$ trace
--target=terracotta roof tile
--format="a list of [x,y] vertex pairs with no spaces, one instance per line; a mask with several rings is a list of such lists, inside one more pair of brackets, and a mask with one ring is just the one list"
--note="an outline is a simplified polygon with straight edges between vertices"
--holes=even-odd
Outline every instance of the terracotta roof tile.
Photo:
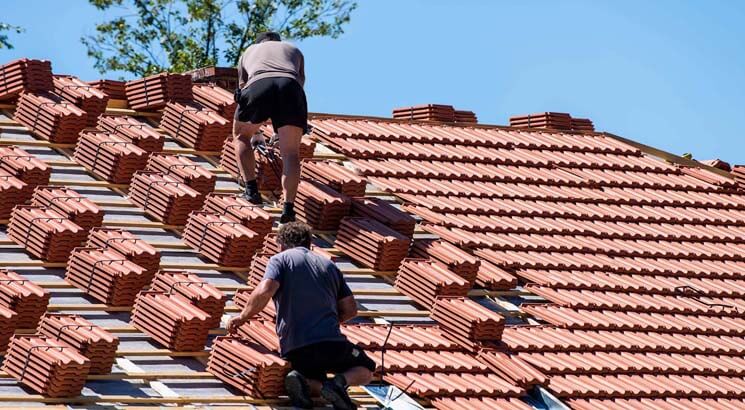
[[187,156],[162,153],[151,153],[148,158],[146,170],[155,172],[159,172],[165,175],[170,176],[182,182],[196,191],[204,198],[208,194],[214,191],[217,178],[215,175],[204,167],[192,161]]
[[36,136],[57,143],[76,143],[78,135],[86,126],[88,119],[85,112],[71,103],[52,93],[41,93],[37,94],[23,93],[18,102],[14,115],[14,119],[25,126]]
[[351,206],[351,202],[350,198],[322,184],[312,181],[301,181],[298,188],[295,204],[295,209],[299,220],[307,223],[317,230],[334,230],[338,229],[341,220],[350,213]]
[[94,227],[98,227],[102,225],[104,216],[104,211],[90,200],[84,196],[69,188],[64,187],[42,186],[37,186],[34,191],[31,203],[34,206],[45,207],[59,213],[75,223],[85,230],[88,231]]
[[21,181],[26,184],[24,192],[30,200],[30,196],[37,185],[47,185],[51,176],[52,168],[44,162],[21,148],[16,146],[0,146],[0,169],[10,175],[17,178]]
[[112,99],[126,100],[127,99],[126,95],[125,82],[123,81],[107,79],[101,79],[97,80],[91,81],[86,82],[93,87],[103,92]]
[[155,276],[152,281],[150,289],[163,292],[167,294],[178,294],[190,300],[193,305],[207,313],[209,317],[208,326],[211,328],[219,327],[227,299],[226,295],[215,287],[202,279],[198,275],[188,272],[160,270]]
[[469,282],[452,272],[443,263],[422,259],[414,259],[408,258],[403,260],[398,271],[395,284],[396,288],[417,302],[429,309],[434,303],[437,296],[465,296],[471,287]]
[[335,246],[355,261],[367,267],[382,271],[393,271],[398,269],[402,260],[406,257],[409,250],[410,239],[407,237],[375,220],[366,218],[346,217],[342,221],[337,234]]
[[204,200],[198,192],[176,179],[159,173],[139,171],[134,174],[130,187],[129,197],[133,202],[144,209],[147,214],[166,224],[185,225],[187,221],[189,213],[200,208]]
[[286,362],[277,355],[257,344],[230,337],[219,337],[213,345],[213,352],[210,356],[207,370],[221,380],[239,389],[251,397],[273,398],[284,394],[284,377],[290,369],[289,363]]
[[385,375],[384,380],[402,389],[408,388],[409,392],[421,397],[456,396],[505,397],[516,397],[525,394],[523,390],[513,385],[509,382],[493,374],[445,373],[393,373]]
[[254,205],[240,195],[210,193],[206,198],[202,211],[219,214],[239,222],[246,227],[263,237],[272,230],[273,220],[272,216],[260,206]]
[[117,252],[129,260],[145,269],[148,274],[154,275],[159,268],[161,257],[161,252],[143,240],[132,233],[123,229],[109,228],[93,228],[88,235],[87,247],[111,249]]
[[115,361],[115,356],[119,343],[118,337],[110,333],[101,327],[93,324],[87,320],[77,315],[47,313],[42,319],[38,329],[39,334],[46,337],[50,340],[55,340],[76,349],[90,361],[90,374],[109,374]]
[[215,111],[228,120],[232,120],[236,109],[236,105],[233,94],[222,88],[212,84],[193,84],[192,91],[195,101],[209,109]]
[[440,351],[461,350],[459,345],[443,336],[443,332],[439,326],[423,325],[395,325],[391,331],[389,325],[369,324],[343,324],[342,330],[349,340],[365,349],[381,349],[389,330],[390,336],[385,346],[388,350],[431,350]]
[[352,198],[352,207],[351,216],[370,218],[376,220],[386,226],[408,237],[412,237],[415,229],[416,221],[411,215],[398,209],[385,200],[373,197],[369,198],[364,197],[362,198]]
[[0,77],[2,80],[0,83],[0,100],[13,100],[17,98],[19,94],[25,91],[30,93],[50,91],[54,90],[51,62],[46,60],[35,60],[23,58],[6,63],[0,67]]
[[91,127],[96,126],[98,118],[106,109],[109,97],[105,94],[97,89],[75,77],[71,76],[54,76],[54,91],[57,95],[74,104],[85,112],[86,116],[86,126]]
[[465,298],[438,297],[433,305],[431,317],[439,323],[446,336],[455,340],[470,350],[477,348],[480,342],[497,342],[501,337],[505,321],[502,316],[472,300]]
[[356,196],[364,196],[367,183],[365,179],[359,176],[353,171],[335,162],[325,161],[304,160],[302,164],[301,178],[318,181],[322,184],[327,186],[344,195],[355,197]]
[[188,75],[168,73],[161,73],[144,78],[128,81],[125,85],[125,89],[129,107],[135,110],[153,110],[165,107],[169,101],[184,102],[191,101],[193,97],[191,77]]
[[194,211],[189,216],[182,238],[186,243],[213,262],[226,266],[245,266],[249,264],[253,255],[261,246],[262,237],[239,222],[227,217],[208,212]]
[[145,168],[147,161],[147,152],[136,145],[130,139],[106,132],[98,131],[83,131],[80,135],[74,154],[75,161],[84,166],[99,178],[115,183],[128,183],[132,178],[134,173]]
[[[36,327],[40,318],[46,310],[51,296],[49,291],[42,288],[25,277],[15,272],[8,270],[0,269],[0,306],[10,309],[15,313],[14,323],[16,327],[28,329]],[[3,320],[8,320],[8,312],[2,312]]]
[[658,409],[678,408],[682,409],[691,408],[698,408],[716,410],[730,410],[740,408],[745,406],[745,399],[703,398],[643,398],[641,399],[570,399],[565,402],[578,410],[592,410],[600,408],[611,410],[646,409]]
[[165,137],[147,124],[131,117],[123,116],[103,115],[99,117],[97,127],[99,129],[126,139],[145,151],[150,153],[162,151],[165,141]]
[[36,257],[51,262],[65,262],[73,249],[85,240],[86,233],[84,229],[57,212],[43,207],[26,206],[20,205],[14,208],[7,229],[8,237]]
[[485,408],[509,410],[529,410],[534,408],[524,402],[514,398],[477,398],[455,397],[453,398],[439,398],[432,400],[432,405],[439,410],[468,410],[472,409]]
[[209,314],[192,304],[190,300],[178,294],[168,294],[157,291],[143,291],[138,294],[134,307],[131,321],[134,326],[141,330],[166,347],[178,351],[190,351],[201,350],[205,345],[208,337],[211,321]]

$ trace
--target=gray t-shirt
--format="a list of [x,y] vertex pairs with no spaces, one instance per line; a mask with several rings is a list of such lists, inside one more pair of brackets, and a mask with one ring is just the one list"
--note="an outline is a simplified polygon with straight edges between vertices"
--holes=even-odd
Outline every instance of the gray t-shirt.
[[239,87],[243,89],[252,83],[262,78],[277,77],[286,77],[295,79],[302,87],[305,81],[304,64],[304,57],[298,48],[291,44],[286,42],[274,41],[266,41],[261,43],[249,46],[244,52],[240,58],[238,66],[239,78]]
[[277,281],[280,285],[273,298],[276,309],[276,329],[280,342],[280,351],[283,356],[297,348],[324,341],[343,341],[347,340],[340,330],[337,306],[339,300],[352,294],[340,271],[332,261],[303,247],[297,247],[282,252],[271,257],[263,278]]

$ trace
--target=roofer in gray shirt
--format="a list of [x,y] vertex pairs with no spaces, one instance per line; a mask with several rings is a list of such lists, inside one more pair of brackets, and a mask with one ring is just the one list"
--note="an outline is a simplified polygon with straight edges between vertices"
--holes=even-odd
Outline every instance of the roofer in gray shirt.
[[[340,324],[357,316],[356,301],[341,272],[330,259],[310,251],[311,231],[309,225],[299,222],[283,224],[279,230],[277,239],[284,251],[270,258],[263,279],[250,295],[248,302],[241,314],[229,322],[228,331],[233,332],[241,325],[263,310],[270,299],[274,300],[276,311],[276,330],[279,337],[281,355],[290,362],[293,370],[285,378],[286,389],[295,407],[313,408],[311,397],[320,395],[332,403],[335,409],[356,409],[347,393],[347,387],[351,385],[364,385],[371,381],[376,365],[361,348],[353,344],[341,333]],[[327,380],[328,372],[336,373],[332,380]]]
[[279,34],[271,32],[258,34],[254,44],[248,47],[242,55],[238,63],[239,87],[235,95],[237,106],[234,119],[233,134],[235,141],[239,168],[245,184],[245,197],[254,204],[262,203],[256,179],[256,166],[252,147],[265,141],[260,129],[263,123],[270,119],[275,132],[279,137],[279,145],[283,166],[282,182],[284,206],[279,223],[284,223],[296,220],[293,206],[300,175],[299,147],[302,135],[308,131],[307,116],[307,102],[303,87],[305,79],[303,54],[292,44],[281,41]]

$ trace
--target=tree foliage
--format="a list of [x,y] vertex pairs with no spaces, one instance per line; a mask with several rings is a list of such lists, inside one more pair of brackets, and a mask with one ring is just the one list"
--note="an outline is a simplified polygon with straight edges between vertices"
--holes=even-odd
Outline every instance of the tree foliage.
[[16,26],[5,23],[0,22],[0,49],[6,48],[9,49],[13,49],[13,46],[9,39],[7,32],[13,32],[19,34],[24,30],[20,27]]
[[96,25],[94,35],[84,36],[81,40],[87,48],[88,55],[94,59],[94,66],[102,73],[109,71],[122,71],[144,76],[163,71],[183,71],[211,65],[236,65],[241,54],[259,32],[270,30],[277,31],[286,39],[301,39],[318,36],[328,36],[335,38],[343,33],[343,26],[350,21],[351,12],[356,8],[356,2],[349,0],[88,0],[92,5],[101,10],[121,12],[112,20]]

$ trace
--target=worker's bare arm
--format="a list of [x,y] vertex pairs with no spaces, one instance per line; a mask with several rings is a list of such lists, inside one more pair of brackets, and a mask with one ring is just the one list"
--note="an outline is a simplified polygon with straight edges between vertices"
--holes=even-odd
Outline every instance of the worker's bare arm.
[[339,323],[343,323],[357,316],[358,311],[356,302],[355,297],[351,295],[340,299],[337,303],[337,307],[339,319]]
[[252,318],[264,309],[279,288],[280,286],[279,282],[271,279],[263,279],[254,290],[249,297],[247,304],[239,315],[231,319],[228,325],[228,333],[233,332],[241,325]]

